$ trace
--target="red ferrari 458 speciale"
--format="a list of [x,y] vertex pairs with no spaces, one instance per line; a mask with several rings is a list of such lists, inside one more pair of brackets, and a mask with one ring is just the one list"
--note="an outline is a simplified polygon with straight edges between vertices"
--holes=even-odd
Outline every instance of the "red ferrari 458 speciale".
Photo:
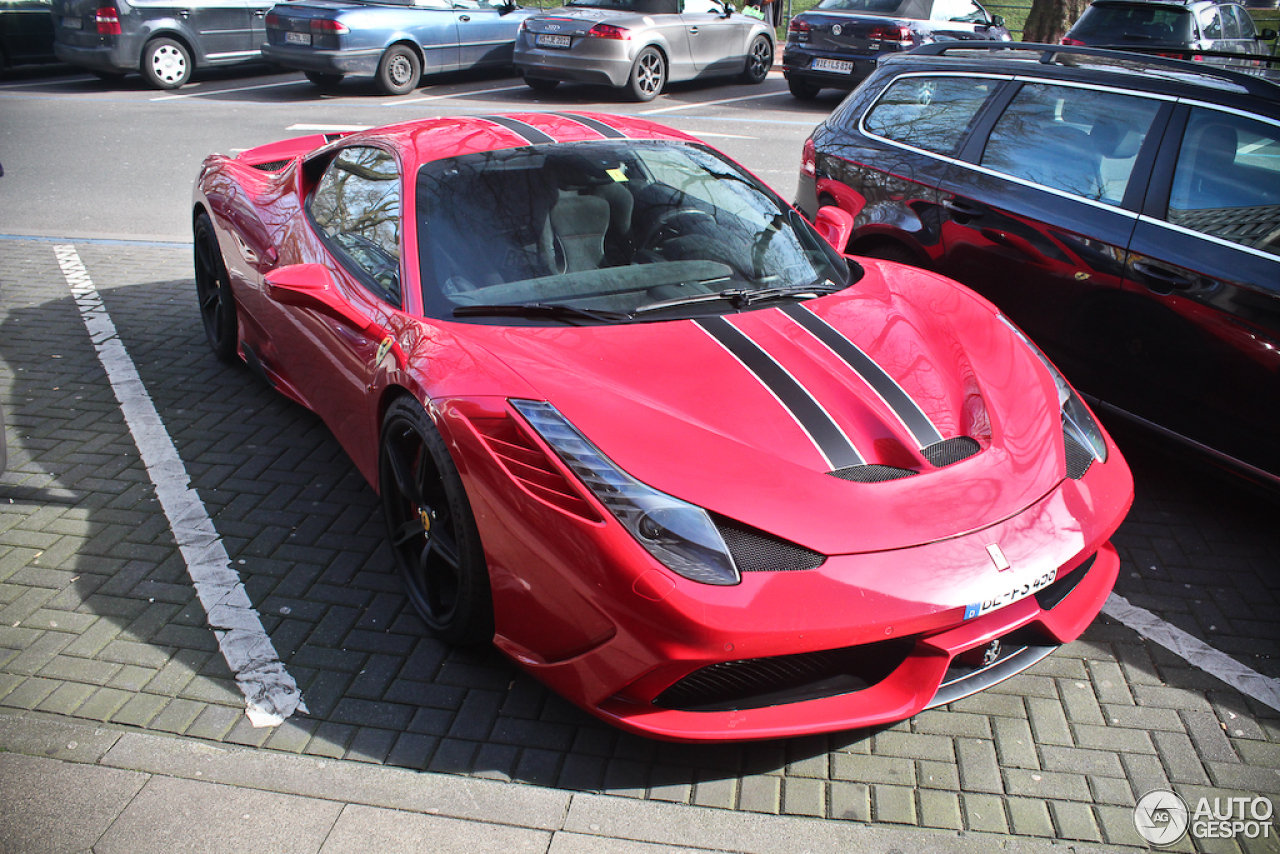
[[853,221],[829,207],[811,224],[747,171],[697,139],[646,121],[598,114],[534,113],[420,120],[364,132],[290,140],[204,161],[193,198],[195,269],[201,316],[218,357],[243,360],[282,393],[319,414],[379,494],[407,594],[431,630],[450,643],[489,642],[576,705],[627,730],[673,740],[743,740],[849,729],[902,719],[1004,680],[1080,634],[1098,613],[1117,576],[1119,557],[1109,541],[1134,497],[1130,470],[1084,403],[1040,352],[988,302],[941,276],[887,262],[841,257]]

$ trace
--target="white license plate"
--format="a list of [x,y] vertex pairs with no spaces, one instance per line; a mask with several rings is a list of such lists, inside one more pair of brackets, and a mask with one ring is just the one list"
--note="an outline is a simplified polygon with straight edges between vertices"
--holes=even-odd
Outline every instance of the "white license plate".
[[536,44],[541,47],[566,48],[571,47],[572,41],[571,36],[561,35],[557,35],[543,34],[536,37]]
[[81,30],[83,27],[83,22],[81,18],[77,17],[63,17],[61,23],[64,28],[75,30]]
[[968,605],[965,610],[964,619],[968,620],[981,616],[1025,598],[1051,585],[1056,579],[1058,569],[1054,568],[1022,583],[1014,583],[1007,587],[999,590],[981,602]]
[[852,62],[840,60],[835,60],[823,58],[815,58],[812,63],[813,70],[847,74],[852,73],[854,67]]
[[312,45],[312,36],[308,33],[285,32],[285,42],[289,44]]

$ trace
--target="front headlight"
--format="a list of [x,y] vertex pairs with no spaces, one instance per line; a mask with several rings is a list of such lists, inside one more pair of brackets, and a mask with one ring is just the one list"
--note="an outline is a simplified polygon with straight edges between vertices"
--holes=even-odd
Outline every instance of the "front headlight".
[[692,581],[715,585],[733,585],[741,582],[741,576],[720,534],[705,510],[643,484],[617,466],[589,441],[551,403],[525,400],[511,400],[512,404],[540,436],[610,512],[653,557],[675,572]]
[[1049,371],[1054,381],[1060,406],[1064,433],[1082,446],[1098,462],[1106,462],[1108,454],[1106,443],[1100,427],[1076,392],[1040,349],[1003,315],[998,316],[1039,359]]

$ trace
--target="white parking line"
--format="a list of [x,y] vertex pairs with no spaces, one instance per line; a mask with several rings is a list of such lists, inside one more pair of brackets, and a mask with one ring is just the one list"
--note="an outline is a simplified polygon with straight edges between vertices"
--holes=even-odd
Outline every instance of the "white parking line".
[[1208,673],[1243,693],[1276,710],[1280,710],[1280,682],[1255,671],[1186,632],[1161,619],[1149,611],[1131,604],[1120,595],[1112,593],[1102,608],[1103,613],[1132,629],[1145,638],[1175,653],[1192,665]]
[[402,99],[383,103],[382,106],[390,107],[408,105],[447,99],[464,99],[470,96],[490,94],[511,91],[522,91],[528,88],[523,85],[480,90],[471,90],[449,94],[435,95],[418,98]]
[[170,101],[216,95],[223,95],[264,89],[298,85],[303,81],[295,79],[281,82],[249,86],[226,88],[172,95],[167,95],[151,98],[152,102]]
[[697,108],[766,98],[777,97],[787,94],[787,92],[775,91],[747,96],[702,102],[682,104],[641,111],[638,115],[652,115]]
[[74,245],[54,245],[55,254],[149,475],[224,658],[246,700],[246,715],[254,727],[277,726],[296,711],[307,712],[299,690],[278,656],[206,510],[195,489],[190,486],[189,475]]

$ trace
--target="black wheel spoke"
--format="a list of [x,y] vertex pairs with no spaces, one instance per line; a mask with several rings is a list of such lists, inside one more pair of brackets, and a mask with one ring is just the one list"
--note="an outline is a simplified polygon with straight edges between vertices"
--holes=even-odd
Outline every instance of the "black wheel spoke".
[[423,502],[420,487],[420,481],[414,476],[413,467],[409,461],[405,458],[403,445],[392,436],[388,443],[387,455],[392,472],[396,487],[400,493],[407,501],[416,506],[421,506]]
[[420,519],[415,517],[406,520],[397,527],[394,532],[392,538],[392,544],[394,548],[399,548],[409,543],[417,537],[423,536],[425,533]]

